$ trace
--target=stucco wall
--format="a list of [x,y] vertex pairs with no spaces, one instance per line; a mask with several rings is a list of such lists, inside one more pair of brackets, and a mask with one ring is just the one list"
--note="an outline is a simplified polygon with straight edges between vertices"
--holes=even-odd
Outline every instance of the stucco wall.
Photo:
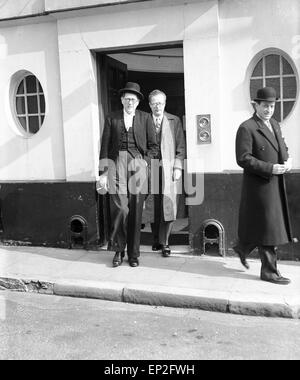
[[[56,23],[46,23],[0,29],[0,96],[2,100],[0,106],[0,181],[33,180],[62,180],[66,178],[65,167],[64,142],[62,123],[62,116],[60,96],[60,78],[58,56]],[[12,116],[13,110],[10,103],[12,97],[9,92],[13,75],[22,70],[26,70],[37,76],[44,90],[46,101],[46,115],[44,124],[39,132],[31,138],[25,138],[21,132]]]
[[[0,133],[2,148],[0,152],[0,180],[27,180],[66,179],[70,181],[92,181],[96,178],[100,140],[97,78],[96,61],[92,51],[135,47],[183,42],[185,78],[187,137],[189,171],[219,172],[238,169],[234,155],[234,144],[236,131],[240,123],[252,114],[249,95],[249,80],[251,61],[261,50],[272,47],[280,49],[290,56],[298,72],[300,68],[300,3],[296,0],[266,0],[262,8],[260,0],[212,0],[202,1],[159,0],[155,1],[142,1],[131,4],[97,8],[87,15],[72,12],[68,15],[57,14],[57,22],[31,25],[29,18],[26,26],[13,26],[0,29],[0,95],[6,100],[10,77],[21,68],[31,71],[39,78],[45,91],[47,106],[47,116],[42,130],[31,139],[25,139],[16,134],[12,125],[7,102],[1,102],[1,124]],[[294,110],[282,126],[296,169],[300,169],[299,133],[298,122],[300,115],[299,100]],[[200,114],[212,114],[212,144],[199,146],[197,142],[196,117]],[[54,10],[55,3],[64,6],[75,6],[75,1],[51,2]]]
[[[220,128],[222,144],[222,166],[224,170],[231,170],[237,167],[235,163],[234,150],[235,136],[238,126],[254,112],[250,103],[249,78],[254,67],[250,65],[254,57],[264,49],[274,48],[279,49],[288,54],[294,64],[299,76],[300,70],[300,4],[298,0],[251,0],[247,1],[235,0],[220,0],[220,29],[221,33],[220,44],[221,59],[220,63],[221,77],[221,111],[222,115]],[[282,130],[294,160],[295,169],[300,169],[300,151],[299,147],[300,135],[299,121],[300,117],[299,97],[295,108],[288,118],[282,123]]]
[[[300,50],[297,46],[299,39],[299,26],[298,19],[300,6],[296,0],[288,0],[288,4],[281,0],[267,0],[266,6],[262,7],[259,0],[244,1],[238,0],[212,1],[190,2],[183,5],[177,0],[173,3],[160,1],[121,7],[104,8],[90,16],[71,19],[59,19],[59,39],[65,68],[62,72],[62,77],[72,60],[79,56],[86,61],[86,66],[92,67],[89,50],[130,47],[183,41],[184,53],[188,155],[189,159],[189,171],[219,172],[225,170],[237,170],[234,153],[234,144],[236,131],[240,123],[252,114],[249,93],[249,77],[252,68],[250,64],[255,56],[263,49],[274,47],[282,50],[290,56],[298,71]],[[297,149],[300,131],[296,128],[300,110],[298,101],[295,109],[282,126],[296,168],[300,169],[300,153]],[[197,146],[196,119],[197,114],[212,114],[212,145]],[[89,89],[91,104],[95,104],[97,96],[93,90],[93,77],[95,73],[88,71],[82,66],[82,78],[85,83],[91,83]],[[66,87],[71,86],[63,79]]]
[[22,17],[30,15],[35,15],[44,12],[45,6],[44,0],[7,0],[0,0],[0,20],[9,18]]
[[[218,6],[217,1],[211,0],[202,3],[195,2],[170,6],[170,2],[156,2],[149,5],[145,3],[141,7],[137,5],[116,9],[102,9],[98,12],[94,12],[93,16],[63,19],[58,19],[58,33],[60,52],[64,122],[66,145],[71,141],[71,136],[67,136],[69,131],[79,130],[85,121],[87,127],[90,122],[94,122],[92,129],[89,133],[96,138],[98,132],[97,117],[97,97],[95,77],[95,69],[93,72],[93,58],[89,51],[93,50],[143,46],[183,41],[184,47],[184,54],[187,118],[187,131],[188,149],[190,161],[189,171],[198,171],[200,166],[195,160],[199,158],[204,161],[204,170],[220,171],[221,165],[220,158],[219,107],[219,81]],[[72,176],[77,172],[80,162],[86,168],[88,173],[92,171],[90,158],[86,153],[78,149],[82,141],[81,136],[72,134],[72,142],[66,151],[69,162],[67,162],[67,176]],[[213,144],[209,146],[196,146],[196,114],[213,113],[214,137]],[[71,94],[73,102],[72,119],[68,115],[69,106],[65,99]],[[89,151],[97,161],[98,153],[98,146],[94,144]],[[76,151],[76,156],[71,159],[72,151]]]
[[77,8],[80,8],[96,6],[104,6],[108,4],[111,5],[115,5],[133,2],[138,2],[151,1],[153,0],[44,0],[45,2],[45,7],[47,11],[58,11]]

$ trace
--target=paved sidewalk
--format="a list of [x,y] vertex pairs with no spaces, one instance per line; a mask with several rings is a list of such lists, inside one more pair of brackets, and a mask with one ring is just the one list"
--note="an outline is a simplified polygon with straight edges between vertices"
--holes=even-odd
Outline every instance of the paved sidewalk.
[[77,297],[93,298],[113,301],[162,306],[181,307],[239,314],[291,318],[300,319],[300,262],[280,262],[279,267],[284,276],[291,278],[292,282],[289,286],[282,286],[264,282],[259,279],[260,262],[254,259],[249,261],[251,267],[249,271],[245,271],[236,257],[221,258],[204,256],[200,257],[176,253],[171,258],[162,258],[160,254],[151,252],[143,252],[139,268],[131,268],[126,261],[120,268],[112,268],[113,253],[104,251],[91,251],[25,247],[8,247],[0,246],[0,290],[11,290]]

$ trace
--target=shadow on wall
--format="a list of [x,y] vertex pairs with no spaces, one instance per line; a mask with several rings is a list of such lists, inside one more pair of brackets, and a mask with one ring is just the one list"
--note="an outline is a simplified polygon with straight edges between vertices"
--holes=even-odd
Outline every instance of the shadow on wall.
[[[132,30],[135,35],[141,34],[142,36],[134,45],[149,45],[149,40],[157,41],[167,34],[173,37],[169,40],[174,40],[174,36],[178,36],[178,41],[182,40],[185,30],[195,25],[197,21],[201,19],[207,20],[207,15],[210,10],[215,7],[215,2],[208,2],[201,4],[201,10],[198,6],[197,12],[187,12],[188,6],[180,4],[182,13],[186,11],[186,16],[184,19],[184,24],[182,30],[178,30],[178,19],[171,23],[166,23],[166,13],[161,11],[162,5],[153,1],[123,5],[119,4],[114,6],[90,9],[86,10],[86,14],[90,17],[88,21],[83,17],[74,21],[74,29],[81,31],[81,38],[85,40],[85,35],[91,34],[92,35],[96,34],[99,30],[103,33],[108,32],[111,37],[115,31],[116,36],[124,35]],[[205,35],[215,34],[215,24],[211,25],[212,31],[208,22],[200,23],[200,20],[196,31],[198,35],[202,33]],[[60,30],[62,36],[66,36],[73,33],[69,23],[64,32],[63,25]],[[173,0],[167,0],[165,6],[170,6],[172,10],[175,5]],[[180,21],[183,19],[181,14]],[[101,17],[100,23],[98,16]],[[143,17],[140,16],[143,11]],[[97,48],[103,48],[102,45]],[[92,49],[96,49],[93,45]],[[113,46],[106,46],[109,48]]]
[[22,0],[14,1],[12,6],[12,0],[2,0],[0,4],[0,9],[1,19],[9,18],[19,16],[26,16],[40,14],[45,11],[45,0]]
[[[250,55],[247,69],[253,58],[261,51],[267,48],[282,48],[282,42],[289,41],[288,46],[289,51],[292,47],[292,59],[298,59],[299,46],[291,46],[292,39],[299,23],[299,14],[300,10],[298,1],[294,0],[277,1],[271,0],[265,0],[262,7],[260,1],[254,0],[247,1],[233,0],[229,1],[221,0],[219,8],[220,19],[223,25],[222,32],[222,45],[224,48],[228,47],[228,52],[232,52],[232,41],[239,41],[239,45],[241,49],[248,45],[252,48],[247,51]],[[243,81],[231,92],[231,105],[233,105],[233,111],[247,111],[251,114],[253,110],[250,101],[250,91],[245,94],[245,81],[247,73],[245,72],[243,77]],[[241,61],[232,59],[232,55],[226,59],[230,59],[230,73],[222,71],[224,78],[230,78],[235,69],[235,62],[239,68]],[[289,27],[291,35],[284,35],[284,33],[288,33]],[[244,39],[245,45],[241,44]],[[248,44],[250,39],[251,45]],[[245,102],[249,100],[249,103]]]
[[[159,12],[162,6],[148,3],[112,7],[108,8],[94,9],[88,23],[86,23],[86,18],[82,18],[74,22],[74,28],[70,27],[70,22],[67,23],[67,27],[64,31],[64,22],[59,29],[61,36],[65,36],[78,30],[82,31],[78,40],[81,45],[83,39],[86,39],[83,49],[94,49],[99,46],[88,46],[88,42],[93,41],[93,37],[99,30],[103,33],[115,30],[118,35],[134,29],[142,30],[140,39],[136,41],[137,45],[149,44],[149,40],[156,41],[158,36],[164,36],[166,25],[164,12]],[[44,23],[21,26],[18,33],[13,30],[6,30],[4,34],[5,40],[8,50],[8,57],[17,56],[24,61],[24,70],[32,71],[28,66],[26,56],[36,52],[42,53],[44,57],[41,64],[46,65],[42,69],[46,74],[46,83],[41,83],[46,93],[55,78],[57,82],[56,92],[47,93],[46,99],[52,104],[47,106],[47,110],[53,110],[53,102],[60,101],[58,95],[61,91],[61,85],[59,75],[59,59],[57,39],[57,29],[55,24]],[[2,155],[5,159],[1,162],[2,167],[8,166],[29,153],[46,139],[51,139],[52,153],[57,152],[58,141],[53,134],[51,126],[47,124],[47,131],[43,130],[43,138],[39,134],[33,138],[33,143],[24,147],[17,137],[1,147]],[[60,120],[62,120],[62,105],[64,113],[64,124],[80,113],[87,107],[91,105],[91,92],[98,84],[91,79],[79,87],[62,100],[63,103],[60,107]],[[178,26],[176,22],[167,26],[174,29],[174,33],[181,39],[185,28],[193,25],[214,6],[208,3],[202,5],[200,14],[188,13],[188,24],[184,25],[182,29],[178,31]],[[56,154],[52,154],[54,177],[59,177],[62,164]],[[144,17],[135,17],[141,10],[156,10],[159,16],[157,20],[153,21],[153,12],[143,12]],[[117,11],[121,21],[119,25],[114,19]],[[69,50],[74,52],[78,47],[69,45]],[[61,130],[61,135],[59,143],[63,144],[64,138]],[[8,5],[8,1],[1,4],[3,10]],[[38,5],[38,1],[29,4],[34,7]],[[10,152],[21,152],[17,157]],[[45,120],[54,116],[47,114]],[[204,34],[208,33],[206,24]],[[28,4],[27,1],[24,5],[23,11]],[[126,13],[130,17],[121,17]],[[180,8],[185,11],[185,6]],[[107,16],[103,18],[103,12]],[[172,35],[171,30],[167,33]],[[101,23],[98,22],[101,17]],[[63,145],[61,149],[63,154]]]
[[[63,174],[61,158],[64,154],[63,144],[62,115],[61,102],[59,97],[60,91],[59,64],[58,59],[57,36],[57,30],[55,24],[44,23],[20,26],[15,28],[3,29],[2,36],[5,40],[5,44],[7,47],[7,59],[3,58],[1,64],[1,69],[7,71],[10,76],[21,70],[26,70],[33,73],[41,83],[46,96],[46,117],[43,125],[40,131],[29,140],[21,136],[17,136],[1,146],[1,159],[0,167],[4,168],[21,159],[37,148],[45,141],[49,141],[51,145],[51,157],[46,162],[52,162],[52,169],[55,178],[62,178]],[[14,60],[15,64],[15,73],[13,71],[14,63],[10,64],[7,70],[8,60],[12,57],[18,57]],[[40,66],[37,66],[36,58],[34,52],[39,56],[39,62]],[[10,128],[4,114],[2,117],[7,123],[6,128]],[[41,78],[40,72],[45,73],[45,79]],[[24,171],[23,164],[19,170]]]

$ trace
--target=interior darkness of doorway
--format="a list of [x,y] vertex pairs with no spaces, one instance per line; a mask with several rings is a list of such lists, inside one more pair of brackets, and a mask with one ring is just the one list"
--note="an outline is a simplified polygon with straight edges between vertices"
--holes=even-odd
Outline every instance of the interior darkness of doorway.
[[[166,93],[168,98],[167,101],[166,111],[179,117],[180,117],[184,125],[185,107],[184,82],[184,73],[174,73],[144,72],[128,71],[128,81],[136,82],[140,84],[143,92],[146,96],[144,101],[140,103],[139,108],[145,112],[149,112],[148,94],[155,89],[161,89]],[[189,245],[189,236],[188,219],[185,224],[182,220],[175,223],[174,230],[170,237],[170,245]],[[188,211],[186,207],[184,207],[184,199],[181,199],[178,212],[178,219],[186,219],[188,216]],[[153,245],[151,233],[142,231],[142,244],[147,245]],[[175,230],[179,228],[180,232]],[[185,228],[182,230],[182,226]]]
[[[140,83],[142,93],[145,95],[145,100],[139,104],[139,109],[149,113],[150,111],[148,100],[148,96],[153,90],[158,89],[164,91],[167,95],[167,101],[166,112],[176,115],[181,119],[184,126],[185,122],[185,102],[184,79],[184,72],[174,72],[148,71],[145,67],[145,71],[134,71],[128,67],[118,54],[119,52],[112,52],[99,53],[99,60],[102,64],[99,69],[110,74],[104,79],[102,75],[102,81],[107,82],[106,90],[104,93],[108,94],[109,102],[109,108],[112,110],[119,106],[118,89],[122,85],[119,81],[124,81],[123,86],[127,81]],[[181,197],[179,204],[178,217],[172,234],[170,240],[170,245],[189,245],[189,232],[188,209],[185,205],[184,197]],[[152,245],[152,235],[148,224],[142,232],[141,240],[142,245]],[[171,47],[159,47],[155,46],[150,49],[159,50],[169,49]],[[122,51],[125,54],[131,54],[130,50]],[[140,48],[140,53],[145,53],[147,49],[143,52]],[[175,46],[175,48],[182,48],[182,46]],[[100,58],[100,53],[103,58]]]
[[164,73],[142,72],[128,71],[128,81],[136,82],[140,84],[143,92],[146,96],[144,101],[140,103],[139,108],[140,109],[148,113],[150,110],[148,102],[148,94],[155,89],[161,89],[166,93],[168,98],[167,101],[166,111],[170,113],[180,117],[183,122],[185,111],[184,83],[184,73]]

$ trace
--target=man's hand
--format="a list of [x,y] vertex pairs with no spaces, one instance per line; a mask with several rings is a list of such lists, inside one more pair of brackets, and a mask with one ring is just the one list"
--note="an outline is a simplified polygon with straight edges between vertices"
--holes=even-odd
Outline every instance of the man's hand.
[[282,175],[286,173],[286,165],[277,164],[273,166],[273,175]]
[[177,168],[174,168],[173,173],[173,181],[176,182],[180,181],[180,180],[182,176],[182,170]]
[[108,185],[108,176],[107,174],[103,174],[103,175],[99,177],[99,179],[96,183],[96,188],[98,193],[101,194],[102,194],[108,191],[109,186]]
[[285,164],[284,162],[286,168],[286,172],[290,172],[292,170],[293,164],[293,160],[294,159],[290,158],[286,161],[285,160]]

